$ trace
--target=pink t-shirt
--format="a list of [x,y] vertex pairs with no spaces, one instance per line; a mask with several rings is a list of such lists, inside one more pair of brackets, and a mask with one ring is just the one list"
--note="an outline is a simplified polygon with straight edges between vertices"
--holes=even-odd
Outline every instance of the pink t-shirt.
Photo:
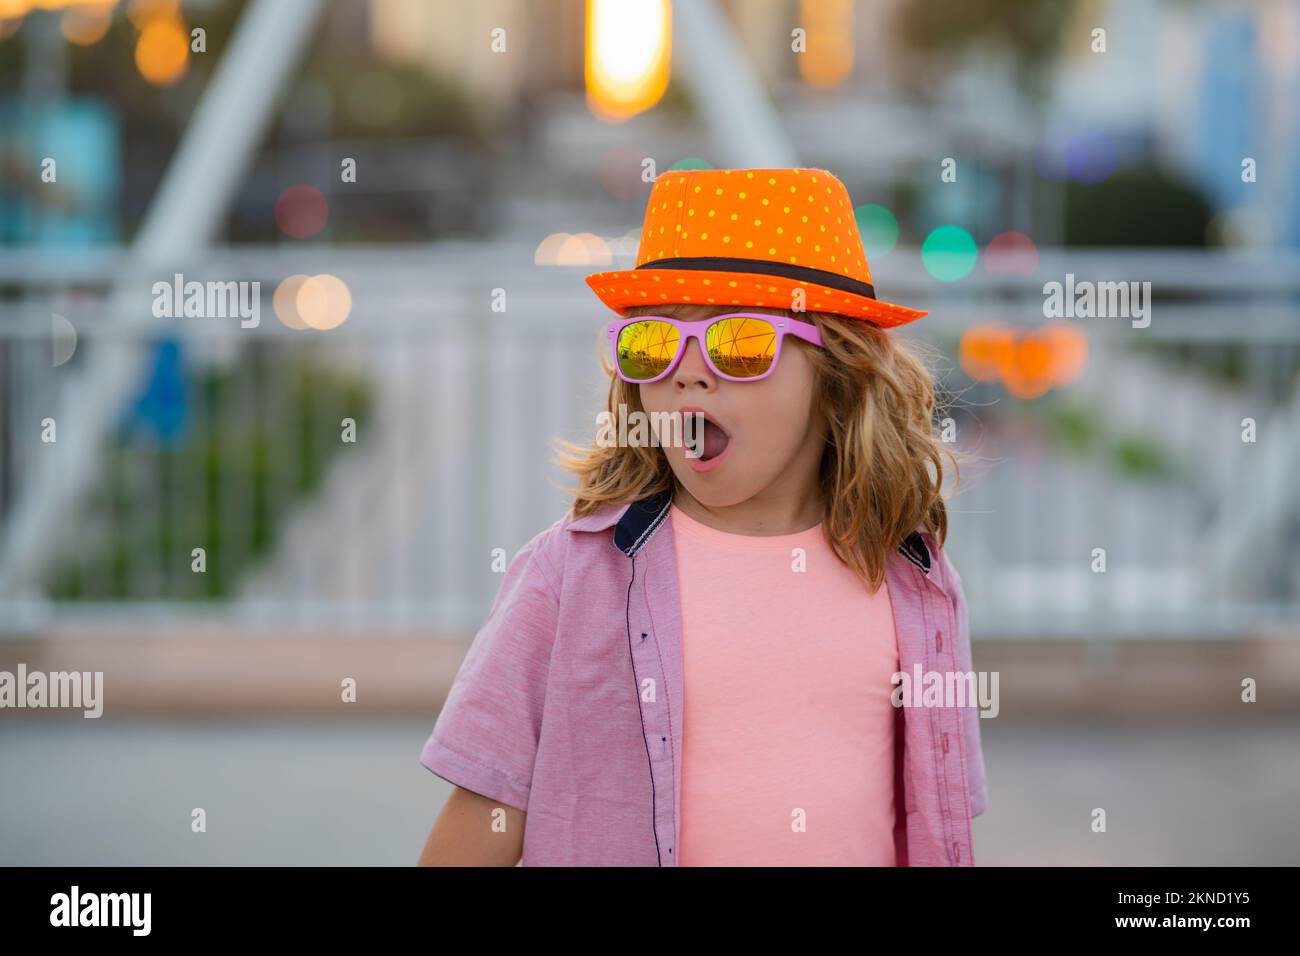
[[670,512],[677,555],[682,621],[684,695],[679,865],[893,866],[895,722],[891,677],[898,669],[898,653],[887,586],[874,593],[828,548],[820,526],[791,535],[751,536],[720,532],[689,517],[673,504]]

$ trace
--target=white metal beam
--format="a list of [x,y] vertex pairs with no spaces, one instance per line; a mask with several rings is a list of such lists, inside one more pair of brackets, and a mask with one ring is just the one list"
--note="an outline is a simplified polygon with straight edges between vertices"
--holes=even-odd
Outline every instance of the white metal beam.
[[704,125],[713,136],[715,152],[727,167],[790,168],[798,165],[798,155],[760,79],[743,49],[731,25],[714,0],[688,0],[673,4],[674,39],[680,41],[682,56],[677,60]]
[[61,390],[56,419],[60,440],[42,460],[34,477],[21,488],[0,542],[0,594],[27,594],[37,583],[58,549],[60,531],[97,470],[104,440],[140,377],[143,337],[163,322],[142,305],[153,282],[169,277],[168,264],[199,252],[210,242],[270,122],[280,92],[315,29],[322,7],[321,0],[253,0],[239,21],[227,49],[219,61],[139,229],[127,265],[109,297],[105,331],[77,386]]

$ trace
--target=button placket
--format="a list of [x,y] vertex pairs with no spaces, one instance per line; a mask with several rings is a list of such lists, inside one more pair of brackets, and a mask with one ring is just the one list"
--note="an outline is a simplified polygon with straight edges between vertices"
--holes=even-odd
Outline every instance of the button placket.
[[[957,706],[945,709],[948,728],[941,737],[945,758],[945,768],[948,764],[947,755],[951,752],[950,733],[964,734],[963,709]],[[962,819],[960,827],[957,820],[952,821],[954,833],[953,853],[956,864],[961,865],[963,858],[963,845],[969,850],[970,831],[968,819]],[[969,795],[965,791],[965,773],[960,761],[960,754],[953,753],[954,764],[951,774],[944,774],[955,779],[958,790],[957,806],[968,806]],[[952,601],[944,602],[948,633],[957,634],[956,613]],[[956,651],[957,645],[955,641],[950,644],[949,656],[954,670],[959,666]],[[942,642],[942,628],[936,632],[936,640]],[[966,699],[965,706],[977,706],[974,702]]]
[[671,862],[673,833],[671,745],[668,736],[667,702],[664,693],[666,677],[660,668],[659,653],[648,625],[633,632],[638,636],[635,644],[638,672],[642,679],[649,678],[654,684],[654,702],[643,700],[639,689],[638,701],[645,729],[647,749],[651,756],[654,799],[654,826],[659,846],[663,848],[664,862]]
[[[950,861],[960,864],[960,854],[953,825],[951,796],[949,783],[951,776],[950,770],[948,737],[946,728],[949,724],[950,708],[940,705],[932,715],[932,740],[939,745],[938,764],[940,810],[944,832],[954,851],[949,854]],[[933,666],[926,669],[944,671],[942,627],[936,626],[934,631],[933,654]],[[927,578],[927,582],[934,590],[929,591],[923,601],[927,626],[937,618],[934,593],[937,588],[933,581]]]

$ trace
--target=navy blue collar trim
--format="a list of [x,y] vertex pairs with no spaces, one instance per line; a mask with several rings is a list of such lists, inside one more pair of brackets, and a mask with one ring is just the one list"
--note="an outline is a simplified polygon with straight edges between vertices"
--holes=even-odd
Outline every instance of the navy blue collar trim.
[[[614,543],[627,556],[634,557],[667,517],[673,496],[672,488],[645,496],[629,506],[619,520],[615,528]],[[928,575],[931,567],[931,554],[920,532],[912,532],[897,549],[906,559]]]
[[928,575],[931,567],[931,555],[929,549],[920,533],[913,531],[900,546],[898,550],[906,559]]
[[630,505],[619,520],[615,528],[614,541],[616,546],[629,557],[633,557],[667,517],[673,496],[672,488],[644,497]]

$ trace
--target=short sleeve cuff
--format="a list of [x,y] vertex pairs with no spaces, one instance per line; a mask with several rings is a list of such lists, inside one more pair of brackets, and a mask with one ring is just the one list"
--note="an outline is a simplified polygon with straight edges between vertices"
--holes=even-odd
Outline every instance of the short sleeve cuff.
[[485,766],[451,749],[441,742],[430,737],[422,752],[419,763],[436,775],[454,785],[526,812],[529,788],[514,777],[495,768]]

